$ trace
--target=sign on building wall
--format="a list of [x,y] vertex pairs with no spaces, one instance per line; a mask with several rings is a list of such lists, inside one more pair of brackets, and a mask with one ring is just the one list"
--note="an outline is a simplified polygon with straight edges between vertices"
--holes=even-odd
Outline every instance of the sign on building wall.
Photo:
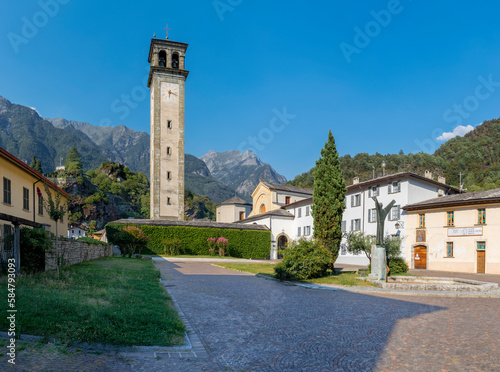
[[483,235],[483,228],[481,227],[474,227],[472,228],[452,228],[448,229],[448,237],[463,236],[479,236]]

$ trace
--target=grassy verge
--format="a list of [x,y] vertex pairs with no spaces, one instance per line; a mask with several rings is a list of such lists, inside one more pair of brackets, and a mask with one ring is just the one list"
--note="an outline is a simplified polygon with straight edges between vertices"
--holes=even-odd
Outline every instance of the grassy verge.
[[[17,311],[16,324],[17,332],[56,338],[65,342],[79,341],[120,345],[178,345],[183,343],[183,334],[185,329],[167,294],[158,282],[159,274],[151,261],[126,258],[105,258],[63,268],[61,272],[61,279],[57,280],[56,272],[49,272],[28,276],[22,276],[16,279],[16,307]],[[0,278],[0,298],[7,299],[7,278]],[[0,330],[8,330],[7,316],[0,316]],[[0,312],[6,314],[7,300],[0,302]]]
[[[327,284],[351,286],[374,286],[372,283],[355,278],[361,276],[360,274],[348,273],[340,273],[340,274],[325,276],[327,277],[306,280],[305,282],[319,284]],[[241,263],[243,264],[235,263],[218,263],[218,266],[234,270],[248,272],[254,274],[261,274],[274,277],[274,265],[265,263]]]
[[177,255],[173,256],[167,255],[162,254],[161,257],[172,258],[205,258],[224,259],[243,259],[229,256],[224,256],[212,255],[214,256],[208,255]]

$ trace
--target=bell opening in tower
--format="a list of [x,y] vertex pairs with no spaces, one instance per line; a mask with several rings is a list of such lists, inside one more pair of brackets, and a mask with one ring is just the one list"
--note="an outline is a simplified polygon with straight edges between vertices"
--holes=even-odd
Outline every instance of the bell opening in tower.
[[179,55],[176,53],[175,52],[172,56],[172,68],[177,69],[179,68]]
[[159,52],[159,66],[162,67],[166,67],[166,52],[162,50],[162,51]]

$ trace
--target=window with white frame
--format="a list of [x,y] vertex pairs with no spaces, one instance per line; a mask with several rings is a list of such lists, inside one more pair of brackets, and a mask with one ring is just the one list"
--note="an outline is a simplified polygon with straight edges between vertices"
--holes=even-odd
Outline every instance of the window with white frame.
[[301,218],[302,214],[302,210],[301,208],[297,208],[297,218]]
[[311,207],[307,206],[305,208],[305,216],[309,216],[310,214],[310,208]]
[[401,190],[401,182],[399,181],[393,181],[395,182],[390,182],[388,185],[388,192],[389,194],[394,193],[399,193]]
[[311,226],[305,226],[304,229],[304,236],[308,236],[311,235]]
[[368,222],[377,222],[377,212],[375,208],[368,210]]
[[297,234],[298,237],[302,236],[301,235],[301,227],[298,227]]
[[361,229],[361,219],[352,219],[351,222],[351,231],[360,231]]
[[400,218],[400,205],[394,205],[391,210],[389,218],[391,220],[399,220]]
[[379,185],[374,186],[370,187],[369,186],[368,193],[368,197],[379,196]]
[[342,232],[346,232],[346,221],[342,221],[341,226],[341,230]]
[[361,205],[361,194],[351,195],[351,207],[356,207]]

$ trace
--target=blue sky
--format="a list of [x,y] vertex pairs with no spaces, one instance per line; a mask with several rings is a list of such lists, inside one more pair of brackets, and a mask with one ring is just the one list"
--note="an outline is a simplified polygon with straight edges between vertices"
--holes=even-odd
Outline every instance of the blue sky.
[[185,66],[190,72],[186,88],[186,152],[200,157],[210,150],[253,149],[259,157],[289,179],[313,167],[331,128],[341,155],[360,153],[433,152],[451,132],[463,133],[485,120],[500,117],[500,29],[497,25],[500,4],[489,1],[355,1],[288,1],[236,0],[119,2],[115,1],[43,0],[0,3],[0,94],[13,102],[36,108],[43,117],[59,117],[101,125],[121,125],[149,132],[149,93],[144,82],[149,66],[147,60],[151,36],[164,37],[166,24],[171,28],[170,40],[189,43]]

